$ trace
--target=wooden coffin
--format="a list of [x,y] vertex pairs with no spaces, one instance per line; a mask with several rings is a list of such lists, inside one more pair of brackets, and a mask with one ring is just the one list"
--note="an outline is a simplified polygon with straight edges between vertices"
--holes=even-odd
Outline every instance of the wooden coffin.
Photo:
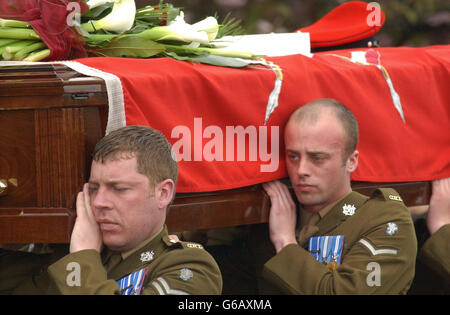
[[[38,64],[30,66],[0,66],[0,243],[68,243],[75,218],[75,199],[89,175],[90,155],[96,142],[104,135],[108,108],[105,84],[101,79],[82,75],[62,65],[54,64]],[[250,187],[206,193],[178,194],[169,211],[167,222],[170,231],[196,230],[267,222],[271,202],[259,184]],[[428,204],[431,187],[428,182],[400,183],[360,183],[352,183],[355,190],[369,195],[376,187],[395,187],[408,205],[412,206]]]
[[107,105],[107,98],[104,84],[101,79],[83,76],[61,65],[40,64],[29,66],[6,66],[0,67],[0,177],[4,190],[0,199],[0,243],[47,242],[68,242],[74,219],[73,209],[76,195],[87,178],[90,152],[95,144],[102,136],[105,124],[102,118]]

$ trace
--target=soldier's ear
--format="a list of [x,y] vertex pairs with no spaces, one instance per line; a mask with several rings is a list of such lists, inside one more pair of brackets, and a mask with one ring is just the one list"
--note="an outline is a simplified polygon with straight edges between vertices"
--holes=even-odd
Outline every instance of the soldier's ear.
[[346,164],[347,171],[351,173],[351,172],[355,171],[358,165],[359,150],[355,150],[348,158]]
[[164,209],[169,205],[175,192],[175,185],[172,179],[165,179],[156,185],[155,192],[155,196],[157,200],[159,208]]

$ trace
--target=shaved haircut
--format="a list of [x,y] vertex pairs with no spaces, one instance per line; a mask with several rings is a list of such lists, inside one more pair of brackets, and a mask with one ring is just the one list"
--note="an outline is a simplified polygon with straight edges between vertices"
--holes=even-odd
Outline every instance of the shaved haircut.
[[288,121],[299,124],[302,123],[309,123],[313,124],[319,120],[321,114],[323,114],[325,110],[330,110],[341,124],[347,139],[346,144],[343,151],[344,155],[344,162],[356,149],[359,137],[359,132],[357,120],[351,111],[344,105],[336,100],[327,98],[321,98],[308,103],[300,107],[292,113]]

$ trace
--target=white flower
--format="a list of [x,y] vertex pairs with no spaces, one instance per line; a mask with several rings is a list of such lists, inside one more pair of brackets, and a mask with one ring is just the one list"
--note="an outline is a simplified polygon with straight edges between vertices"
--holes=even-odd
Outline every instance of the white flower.
[[193,29],[198,32],[206,32],[209,41],[211,41],[215,39],[218,33],[219,27],[218,23],[215,17],[210,16],[192,25]]
[[82,26],[86,31],[91,32],[102,29],[109,31],[118,33],[122,33],[131,29],[134,23],[136,11],[136,6],[134,0],[111,0],[107,1],[103,0],[92,0],[87,3],[90,8],[91,9],[109,2],[113,2],[114,4],[112,11],[106,16],[99,20],[95,21],[90,21],[86,23],[82,24]]
[[161,39],[166,40],[176,40],[188,42],[197,42],[203,44],[208,44],[209,42],[208,33],[199,27],[195,27],[185,22],[184,17],[184,13],[182,10],[179,15],[168,25],[164,27],[159,27],[160,30],[167,29],[168,34]]
[[87,3],[87,4],[89,7],[89,9],[93,9],[94,8],[102,5],[108,3],[114,2],[118,2],[118,0],[89,0]]

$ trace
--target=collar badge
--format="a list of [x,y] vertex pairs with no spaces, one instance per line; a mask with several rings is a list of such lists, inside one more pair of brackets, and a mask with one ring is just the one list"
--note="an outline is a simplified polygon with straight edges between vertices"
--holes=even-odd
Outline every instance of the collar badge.
[[353,205],[349,205],[345,204],[342,208],[343,210],[343,214],[347,216],[351,216],[355,214],[355,210],[356,210],[355,206],[352,204]]
[[140,258],[141,262],[147,262],[153,260],[154,256],[154,251],[152,250],[153,251],[148,251],[141,253],[141,257]]

